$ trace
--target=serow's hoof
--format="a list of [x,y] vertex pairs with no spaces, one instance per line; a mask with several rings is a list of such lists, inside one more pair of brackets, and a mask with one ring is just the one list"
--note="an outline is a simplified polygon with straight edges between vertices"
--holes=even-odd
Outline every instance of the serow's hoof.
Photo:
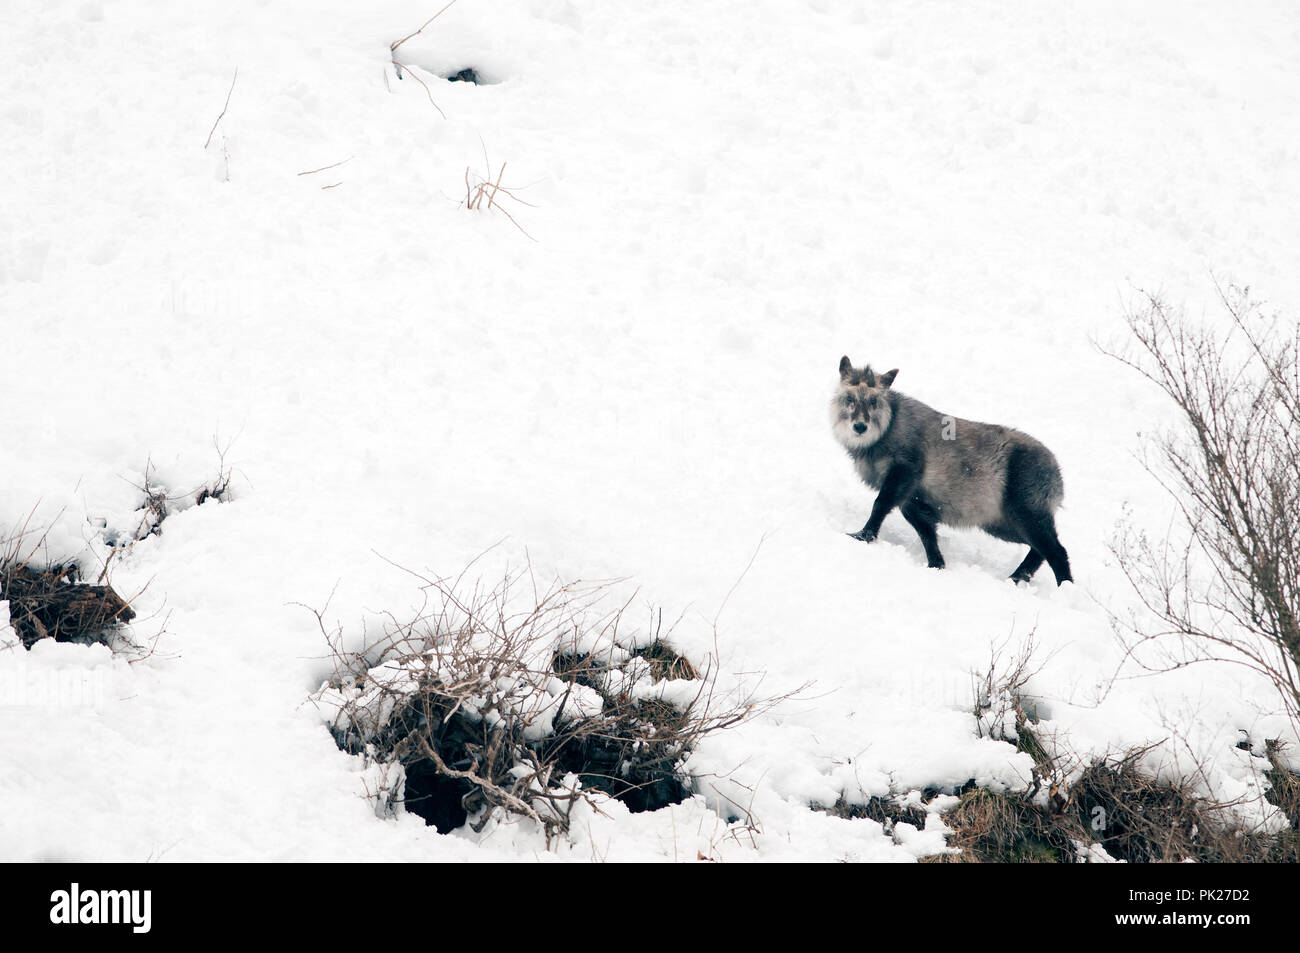
[[855,533],[847,534],[851,538],[861,541],[870,543],[877,538],[877,534],[868,532],[864,530]]

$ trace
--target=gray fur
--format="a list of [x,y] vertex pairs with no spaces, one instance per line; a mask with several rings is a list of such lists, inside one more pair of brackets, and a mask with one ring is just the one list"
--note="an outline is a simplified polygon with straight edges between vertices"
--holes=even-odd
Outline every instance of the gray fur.
[[1012,577],[1024,582],[1046,559],[1060,583],[1071,578],[1067,555],[1056,536],[1053,514],[1063,500],[1063,481],[1053,453],[1031,436],[1010,428],[943,415],[926,404],[891,389],[898,370],[877,374],[869,366],[857,369],[846,355],[840,362],[840,384],[830,405],[831,429],[849,454],[862,481],[880,492],[868,522],[854,538],[873,541],[885,516],[897,505],[923,541],[931,567],[943,567],[934,528],[939,523],[960,527],[978,527],[1002,540],[1030,545],[1030,552]]

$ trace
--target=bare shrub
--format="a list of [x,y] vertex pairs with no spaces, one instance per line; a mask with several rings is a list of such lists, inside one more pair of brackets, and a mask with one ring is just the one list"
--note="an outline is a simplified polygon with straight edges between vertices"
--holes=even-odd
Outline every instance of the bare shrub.
[[336,673],[312,698],[328,719],[339,746],[374,763],[403,765],[406,779],[402,803],[444,831],[468,821],[476,831],[508,814],[527,818],[541,826],[548,840],[568,829],[573,808],[581,800],[598,807],[596,791],[620,799],[632,810],[650,810],[688,798],[692,783],[682,763],[703,736],[739,724],[769,709],[783,698],[757,698],[746,690],[720,691],[712,668],[699,672],[689,661],[663,662],[668,650],[657,629],[651,645],[658,657],[650,660],[626,621],[627,602],[607,610],[611,585],[578,582],[540,587],[529,569],[509,573],[493,585],[419,575],[424,604],[409,622],[389,616],[378,639],[361,654],[341,651],[341,632],[327,632],[320,611],[314,614],[334,649]]
[[1031,631],[1016,652],[1004,661],[1006,643],[990,646],[990,654],[987,666],[983,671],[976,670],[971,673],[973,704],[972,713],[975,719],[977,736],[1013,742],[1017,740],[1016,727],[1029,720],[1025,705],[1028,682],[1043,666],[1034,659],[1036,648],[1034,640],[1035,632]]
[[127,547],[155,535],[161,535],[163,522],[172,512],[210,501],[225,502],[231,498],[231,483],[233,472],[225,463],[225,451],[218,447],[219,460],[216,477],[203,484],[176,491],[157,481],[152,461],[146,461],[143,484],[134,484],[144,497],[138,511],[140,515],[139,522],[128,537],[111,537],[105,540],[115,547]]
[[1151,294],[1126,316],[1137,348],[1108,352],[1152,381],[1177,406],[1182,426],[1151,440],[1155,461],[1145,463],[1173,498],[1181,516],[1181,538],[1154,541],[1130,528],[1123,530],[1111,548],[1147,613],[1114,620],[1131,658],[1150,671],[1163,671],[1209,660],[1243,664],[1271,681],[1294,728],[1300,727],[1300,326],[1265,313],[1244,288],[1219,291],[1229,319],[1225,333],[1188,325],[1183,313]]
[[1036,631],[1031,630],[1016,651],[1006,657],[1007,641],[992,645],[986,670],[972,672],[973,713],[977,735],[1013,744],[1018,751],[1028,754],[1033,762],[1030,787],[1024,796],[1032,801],[1047,782],[1049,802],[1059,811],[1066,799],[1066,778],[1070,768],[1049,751],[1050,742],[1040,736],[1038,706],[1028,689],[1029,682],[1047,662],[1034,659],[1037,648],[1035,641]]

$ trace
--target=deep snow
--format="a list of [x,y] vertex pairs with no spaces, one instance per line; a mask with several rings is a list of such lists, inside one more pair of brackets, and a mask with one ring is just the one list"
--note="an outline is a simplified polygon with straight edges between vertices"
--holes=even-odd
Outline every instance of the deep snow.
[[[113,585],[135,599],[134,635],[157,651],[134,665],[100,647],[0,648],[0,860],[547,859],[906,860],[942,847],[938,824],[898,844],[872,822],[836,820],[807,805],[965,782],[1021,785],[1029,759],[975,733],[969,675],[1034,632],[1045,665],[1031,684],[1052,729],[1081,753],[1172,738],[1156,756],[1175,766],[1201,759],[1220,797],[1258,794],[1258,760],[1233,745],[1285,733],[1264,688],[1228,665],[1108,684],[1121,660],[1105,614],[1133,603],[1106,547],[1122,514],[1161,534],[1172,508],[1136,457],[1144,433],[1173,420],[1154,390],[1091,344],[1123,339],[1122,311],[1137,287],[1161,289],[1196,317],[1216,318],[1212,275],[1246,284],[1292,315],[1300,306],[1294,235],[1300,199],[1300,16],[1286,3],[1100,3],[660,2],[633,7],[580,0],[461,0],[397,54],[429,87],[396,76],[388,46],[432,15],[438,4],[73,2],[4,4],[0,64],[0,348],[6,424],[0,439],[0,532],[39,529],[49,558],[75,557],[96,573],[108,554],[102,534],[135,525],[145,475],[179,493],[215,477],[221,449],[235,474],[233,502],[188,508],[112,566]],[[772,692],[813,686],[774,714],[714,739],[692,758],[702,797],[653,815],[607,806],[550,854],[527,824],[440,837],[416,818],[377,819],[360,762],[338,751],[308,697],[330,669],[312,605],[356,642],[384,610],[407,613],[419,597],[402,565],[451,574],[497,543],[478,564],[486,579],[527,560],[545,577],[624,580],[639,602],[682,617],[672,639],[689,656],[719,652],[728,679],[762,671]],[[896,514],[870,548],[851,540],[872,502],[826,428],[825,409],[841,354],[900,370],[897,388],[954,415],[1017,426],[1048,444],[1062,463],[1068,500],[1058,523],[1079,584],[1056,591],[1048,571],[1018,590],[1005,579],[1024,553],[978,533],[940,530],[948,570],[927,571],[917,538]],[[462,208],[467,173],[495,178],[503,165],[514,217]],[[492,84],[443,83],[435,74],[474,65]],[[729,799],[754,821],[730,827],[714,808]]]

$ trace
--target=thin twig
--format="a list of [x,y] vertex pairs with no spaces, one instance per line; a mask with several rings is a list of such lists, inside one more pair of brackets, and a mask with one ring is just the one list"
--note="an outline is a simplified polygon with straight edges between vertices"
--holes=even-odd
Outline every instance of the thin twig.
[[418,29],[399,40],[393,42],[390,46],[390,51],[395,53],[398,48],[407,41],[418,35],[444,12],[458,0],[449,0],[449,2],[430,18]]
[[351,156],[346,159],[321,168],[297,173],[298,176],[304,176],[313,174],[340,166],[352,160],[355,156]]
[[433,98],[427,83],[416,74],[413,67],[408,64],[394,62],[398,67],[404,67],[407,71],[423,88],[431,105],[435,108],[444,119],[447,118],[445,112],[441,109]]
[[207,149],[219,123],[226,113],[237,78],[238,72],[238,68],[236,66],[230,87],[223,107],[212,127],[205,143],[204,149]]

